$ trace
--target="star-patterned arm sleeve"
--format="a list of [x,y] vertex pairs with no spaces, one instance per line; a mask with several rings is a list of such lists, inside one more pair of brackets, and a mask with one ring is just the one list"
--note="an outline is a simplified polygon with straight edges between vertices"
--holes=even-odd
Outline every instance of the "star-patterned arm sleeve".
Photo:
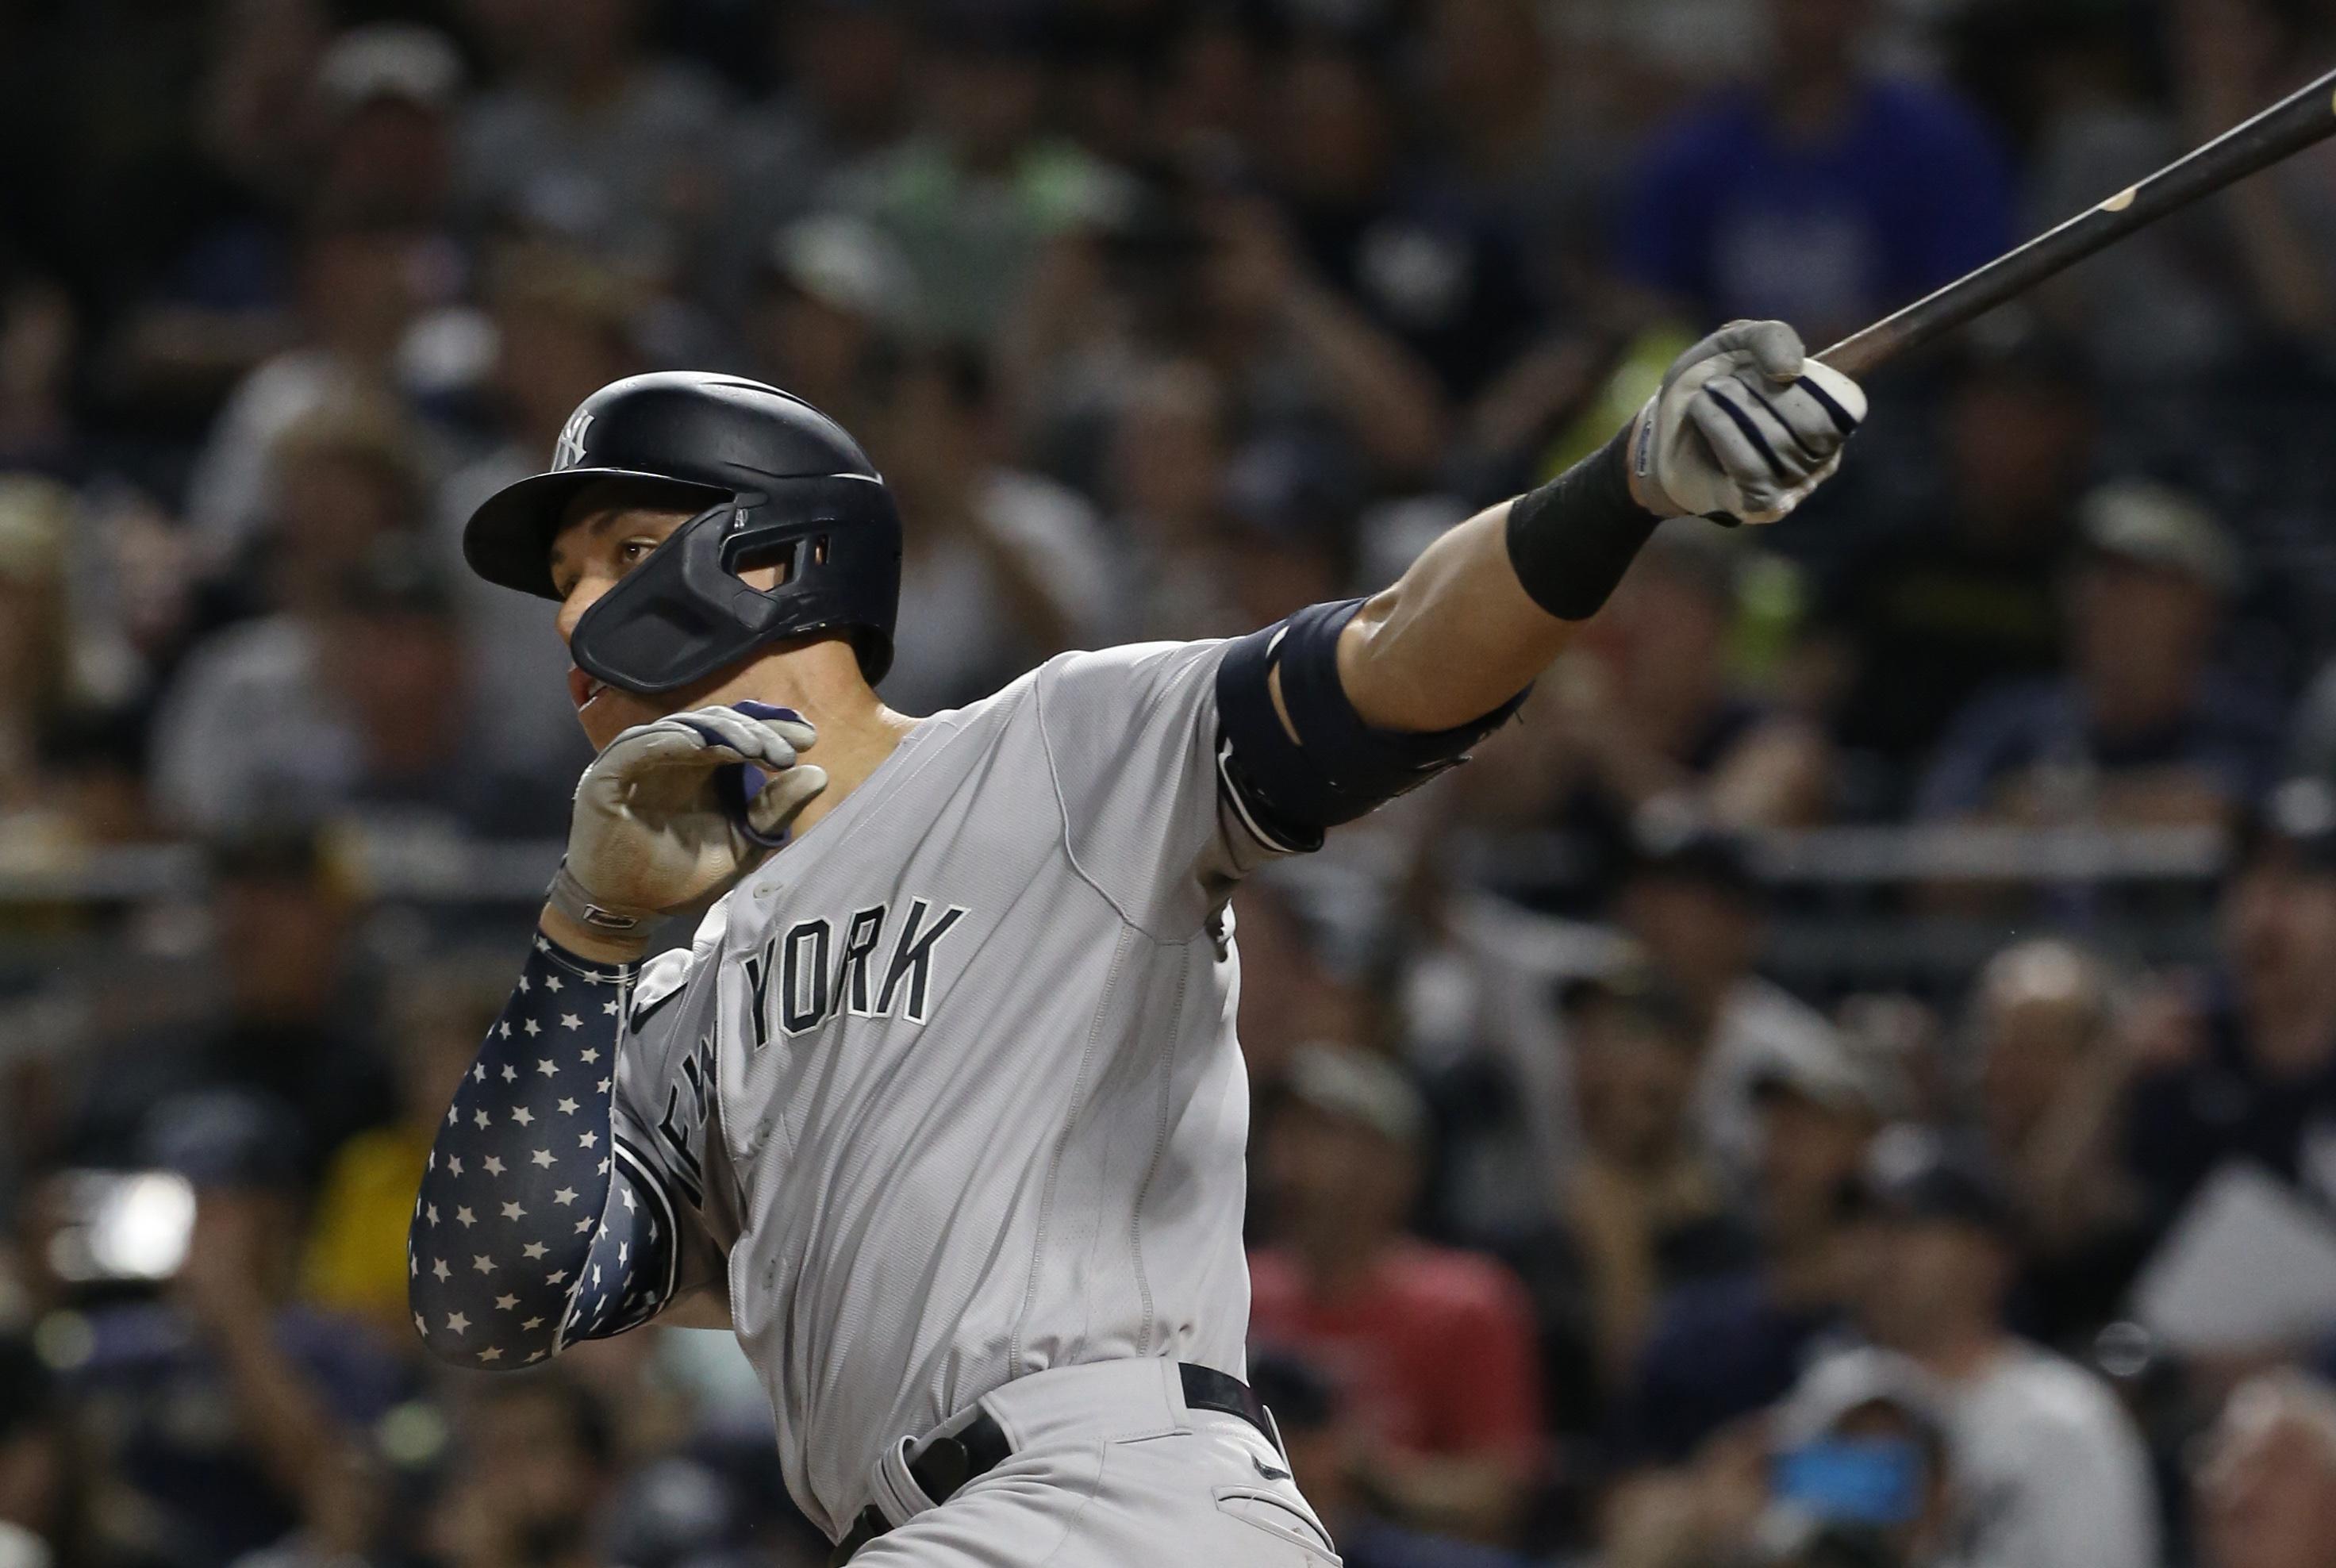
[[616,1124],[616,1066],[638,967],[593,965],[538,935],[513,994],[450,1105],[428,1158],[409,1235],[409,1299],[416,1329],[434,1354],[455,1364],[492,1370],[527,1366],[554,1356],[568,1342],[618,1333],[652,1317],[675,1293],[681,1241],[669,1199],[639,1150],[619,1136]]

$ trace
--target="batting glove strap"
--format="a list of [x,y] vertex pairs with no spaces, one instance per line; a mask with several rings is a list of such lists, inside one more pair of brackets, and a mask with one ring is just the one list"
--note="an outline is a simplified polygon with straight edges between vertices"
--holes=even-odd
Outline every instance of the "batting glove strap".
[[572,873],[564,857],[546,893],[549,906],[590,931],[613,937],[628,937],[647,931],[665,918],[661,911],[608,905],[596,899]]

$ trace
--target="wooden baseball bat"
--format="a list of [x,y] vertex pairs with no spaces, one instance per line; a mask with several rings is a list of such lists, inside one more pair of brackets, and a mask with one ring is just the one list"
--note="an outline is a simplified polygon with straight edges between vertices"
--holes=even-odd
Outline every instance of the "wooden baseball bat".
[[2150,176],[1961,278],[1824,350],[1817,358],[1846,375],[1858,377],[2002,304],[2127,236],[2303,149],[2336,134],[2336,70]]

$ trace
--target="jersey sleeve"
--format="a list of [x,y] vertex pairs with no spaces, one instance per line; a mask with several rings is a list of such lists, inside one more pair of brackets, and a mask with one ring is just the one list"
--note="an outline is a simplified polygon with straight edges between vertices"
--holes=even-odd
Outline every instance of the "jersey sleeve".
[[1037,723],[1070,855],[1078,871],[1130,923],[1164,940],[1182,940],[1200,930],[1242,875],[1293,847],[1274,842],[1233,811],[1221,774],[1217,676],[1230,642],[1140,645],[1063,656],[1040,667],[1035,684]]

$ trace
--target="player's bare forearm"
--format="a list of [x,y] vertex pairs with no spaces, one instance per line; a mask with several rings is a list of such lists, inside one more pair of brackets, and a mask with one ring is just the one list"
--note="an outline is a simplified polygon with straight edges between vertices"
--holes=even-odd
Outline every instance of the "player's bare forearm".
[[1786,517],[1838,469],[1843,446],[1864,415],[1865,400],[1854,383],[1805,355],[1798,336],[1782,322],[1737,323],[1692,347],[1671,365],[1659,392],[1613,441],[1550,483],[1478,515],[1436,541],[1393,587],[1371,599],[1341,631],[1337,670],[1348,701],[1364,722],[1384,730],[1431,735],[1470,724],[1499,708],[1542,672],[1611,593],[1661,519],[1693,513],[1765,524]]
[[1540,608],[1525,591],[1510,560],[1504,539],[1510,503],[1504,502],[1479,514],[1436,540],[1396,584],[1368,600],[1339,636],[1338,670],[1346,693],[1363,720],[1379,728],[1415,733],[1440,732],[1469,722],[1497,707],[1538,677],[1578,631],[1580,623],[1561,619]]

